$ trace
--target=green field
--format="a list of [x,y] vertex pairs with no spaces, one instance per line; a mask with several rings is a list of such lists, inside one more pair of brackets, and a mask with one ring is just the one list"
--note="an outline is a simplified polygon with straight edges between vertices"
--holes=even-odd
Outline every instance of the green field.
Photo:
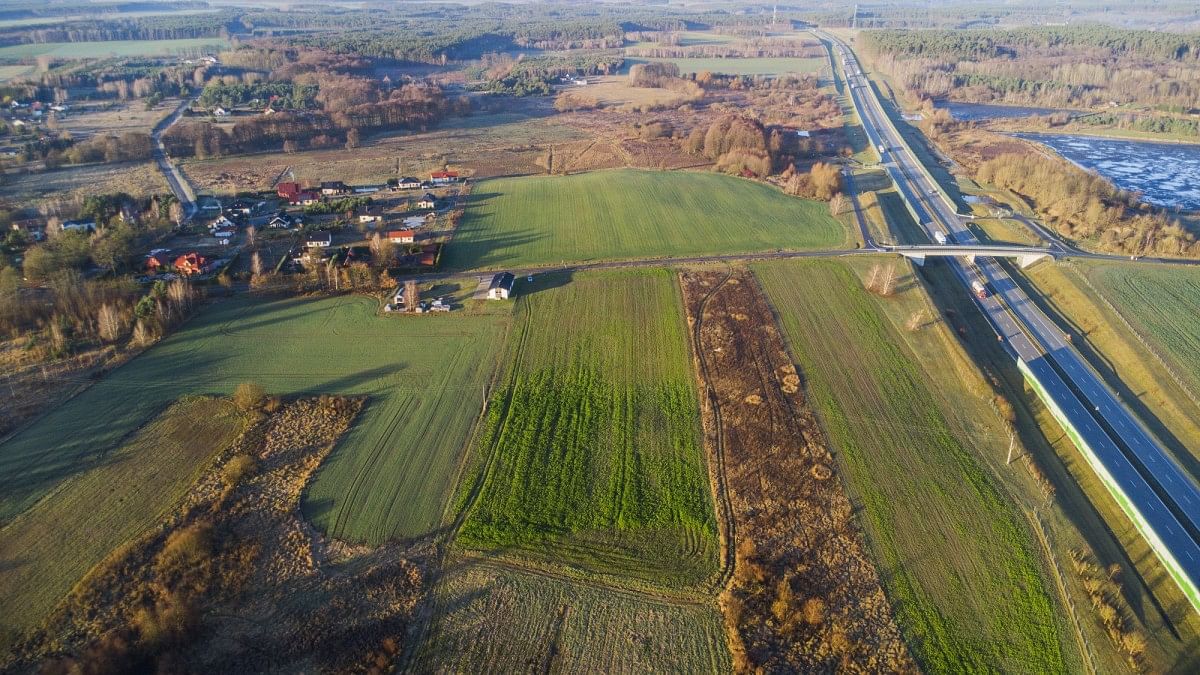
[[240,296],[212,303],[174,335],[113,372],[0,447],[0,519],[10,519],[65,480],[109,461],[124,436],[149,420],[169,402],[189,393],[229,393],[240,381],[253,380],[274,394],[363,394],[370,398],[358,421],[320,469],[304,500],[304,510],[322,530],[350,540],[377,543],[393,538],[423,535],[438,525],[457,476],[466,440],[481,410],[485,388],[502,348],[509,320],[507,313],[497,316],[456,315],[419,317],[376,316],[377,300],[348,296],[319,299],[263,300]]
[[617,170],[573,175],[509,178],[482,181],[475,186],[466,215],[442,261],[452,269],[469,269],[662,256],[682,256],[746,252],[781,249],[820,249],[845,245],[847,230],[831,216],[825,203],[789,197],[773,187],[714,173]]
[[[847,479],[850,496],[863,508],[865,529],[905,638],[924,668],[931,672],[1063,672],[1068,670],[1050,584],[1042,575],[1031,536],[1015,507],[1001,494],[970,446],[975,440],[954,434],[942,406],[958,398],[971,399],[969,391],[934,392],[926,382],[931,378],[905,346],[905,339],[846,265],[830,262],[757,264],[755,270],[781,317],[784,331],[807,380],[807,386]],[[949,364],[929,363],[932,370]]]
[[1185,381],[1192,390],[1200,393],[1200,319],[1200,271],[1188,268],[1153,266],[1105,265],[1089,268],[1088,276],[1134,325],[1140,333],[1152,342],[1157,352],[1171,362],[1171,366]]
[[[677,587],[697,585],[717,570],[717,546],[714,515],[700,436],[699,409],[693,384],[680,293],[669,271],[596,272],[577,276],[547,275],[520,296],[506,382],[491,400],[485,431],[479,435],[479,458],[474,477],[483,471],[482,487],[467,514],[457,540],[461,546],[568,564],[584,574],[616,575]],[[464,496],[478,483],[473,479],[463,485]]]
[[184,39],[105,41],[60,43],[40,43],[13,45],[0,48],[0,59],[23,59],[46,55],[66,59],[98,58],[114,56],[119,57],[148,56],[167,56],[184,52],[193,52],[202,50],[215,51],[227,48],[229,41],[221,38],[190,38]]
[[678,65],[681,74],[686,75],[705,71],[731,75],[760,75],[770,77],[776,77],[789,74],[801,75],[818,73],[828,68],[828,60],[821,58],[794,58],[790,57],[772,58],[706,58],[702,57],[662,58],[631,57],[624,60],[627,67],[638,63],[659,62],[669,62]]
[[456,672],[671,673],[728,673],[731,667],[719,614],[712,605],[677,604],[655,598],[489,565],[469,562],[451,565],[452,571],[442,579],[433,601],[436,618],[418,652],[412,672]]
[[58,490],[0,530],[0,647],[6,643],[5,635],[23,631],[41,621],[78,580],[117,547],[142,533],[180,499],[212,456],[230,444],[245,424],[234,406],[222,399],[192,398],[174,404],[93,469],[64,482]]

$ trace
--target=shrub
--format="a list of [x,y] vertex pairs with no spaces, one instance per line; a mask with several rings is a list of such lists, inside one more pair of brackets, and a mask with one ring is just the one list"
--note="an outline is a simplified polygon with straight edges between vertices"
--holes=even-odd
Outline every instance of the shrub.
[[222,479],[227,488],[232,488],[239,484],[244,478],[254,473],[257,469],[257,464],[253,457],[245,454],[240,454],[233,457],[225,466],[222,473]]
[[256,383],[250,382],[243,382],[237,386],[233,394],[232,399],[235,405],[243,411],[248,412],[257,409],[262,404],[265,397],[265,393],[262,387]]

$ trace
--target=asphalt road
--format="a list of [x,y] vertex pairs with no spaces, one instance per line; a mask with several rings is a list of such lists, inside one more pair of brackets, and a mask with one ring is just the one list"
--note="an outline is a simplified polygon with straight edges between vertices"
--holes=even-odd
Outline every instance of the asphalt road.
[[175,111],[155,126],[151,133],[152,140],[154,144],[154,159],[160,171],[163,175],[171,191],[184,207],[185,211],[185,216],[188,220],[195,214],[197,206],[194,201],[190,188],[179,169],[171,160],[167,154],[161,139],[162,134],[179,120],[186,109],[198,98],[199,93],[183,101]]
[[[1071,345],[1062,332],[992,258],[977,258],[974,268],[956,260],[950,264],[966,285],[979,273],[987,282],[993,294],[978,303],[1011,353],[1020,358],[1042,384],[1044,391],[1102,464],[1102,478],[1120,489],[1133,503],[1151,531],[1142,531],[1162,556],[1173,558],[1195,587],[1200,585],[1200,489]],[[843,52],[847,83],[871,144],[885,149],[881,156],[886,169],[928,235],[941,230],[957,245],[974,245],[980,243],[936,185],[923,173],[874,96],[870,95],[855,56],[847,50]],[[1072,247],[1039,226],[1031,226],[1058,250],[1079,257],[1120,259],[1124,257],[1090,254]],[[1191,261],[1151,258],[1143,261],[1195,264]]]

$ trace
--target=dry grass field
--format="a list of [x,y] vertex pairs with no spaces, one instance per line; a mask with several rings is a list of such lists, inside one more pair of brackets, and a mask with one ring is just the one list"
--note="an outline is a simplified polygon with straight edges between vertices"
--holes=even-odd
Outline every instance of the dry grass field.
[[492,672],[627,673],[640,672],[713,673],[730,671],[730,660],[721,627],[721,619],[713,603],[678,601],[610,588],[468,558],[451,560],[450,569],[434,593],[433,606],[435,617],[408,669],[414,672]]
[[142,196],[167,193],[168,189],[165,181],[153,162],[142,163],[103,164],[61,168],[43,172],[30,172],[24,171],[4,175],[0,187],[0,198],[16,201],[34,201],[44,198],[80,198],[97,194],[124,192],[131,195]]

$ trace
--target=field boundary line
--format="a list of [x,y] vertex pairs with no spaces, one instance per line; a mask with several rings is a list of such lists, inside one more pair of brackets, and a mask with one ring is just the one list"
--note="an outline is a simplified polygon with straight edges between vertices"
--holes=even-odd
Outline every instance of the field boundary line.
[[1046,558],[1054,572],[1055,581],[1063,603],[1069,614],[1084,667],[1090,675],[1097,675],[1098,671],[1095,664],[1095,658],[1091,651],[1091,646],[1083,632],[1072,597],[1068,593],[1063,573],[1055,556],[1045,528],[1043,524],[1039,512],[1022,509],[1031,523],[1044,552]]

